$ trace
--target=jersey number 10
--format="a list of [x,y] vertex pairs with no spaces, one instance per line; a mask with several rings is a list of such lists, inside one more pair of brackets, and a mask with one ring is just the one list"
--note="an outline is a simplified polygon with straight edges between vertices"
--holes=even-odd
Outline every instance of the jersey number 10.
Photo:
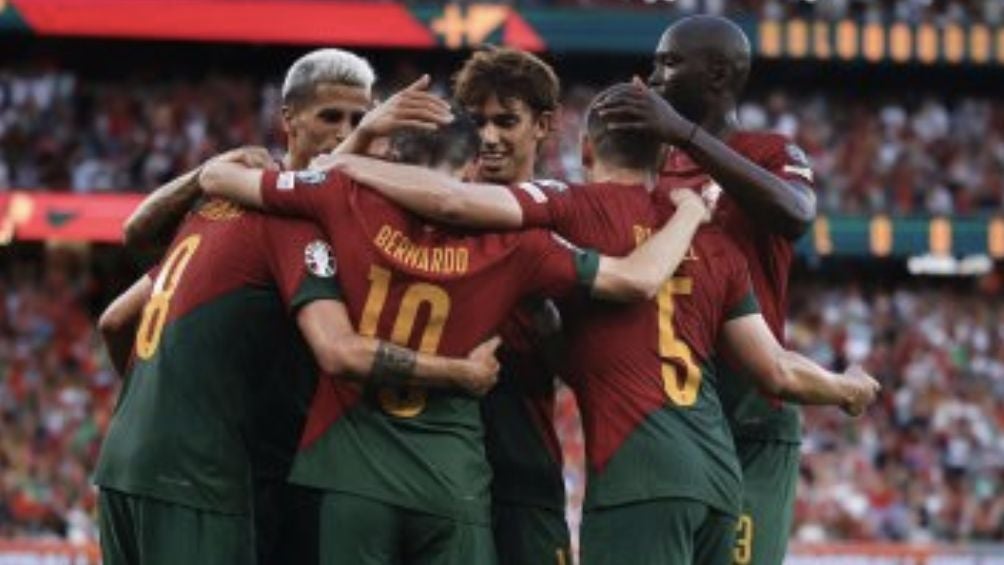
[[[430,309],[427,323],[422,333],[418,348],[421,353],[436,354],[451,305],[450,297],[444,289],[427,283],[412,283],[405,291],[391,332],[390,341],[398,345],[407,346],[411,339],[419,310],[427,303]],[[392,272],[377,266],[371,266],[369,278],[371,284],[359,324],[359,334],[369,337],[375,336],[380,318],[386,303],[391,281]],[[426,389],[419,387],[405,387],[401,388],[383,387],[377,394],[382,408],[389,414],[404,418],[415,417],[423,411],[426,405]]]
[[673,321],[675,308],[674,295],[691,295],[693,287],[693,279],[688,277],[673,277],[660,290],[657,297],[658,310],[659,352],[662,359],[661,370],[664,388],[667,395],[676,406],[690,407],[696,402],[702,377],[700,369],[695,363],[692,352],[685,342],[676,337]]

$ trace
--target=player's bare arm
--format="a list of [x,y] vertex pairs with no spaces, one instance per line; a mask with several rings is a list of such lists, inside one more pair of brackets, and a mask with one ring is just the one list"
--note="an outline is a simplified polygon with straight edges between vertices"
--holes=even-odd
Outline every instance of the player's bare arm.
[[493,338],[473,350],[467,358],[452,358],[420,353],[382,340],[360,336],[353,328],[344,305],[336,300],[317,300],[301,308],[297,314],[297,323],[323,372],[339,377],[371,382],[377,385],[412,385],[436,388],[458,388],[478,396],[487,393],[496,383],[499,366],[494,354],[500,342],[499,338]]
[[592,288],[592,296],[611,300],[634,301],[651,299],[658,293],[659,289],[673,274],[682,261],[699,226],[709,219],[710,212],[701,197],[690,191],[673,191],[672,196],[677,209],[672,217],[644,243],[633,250],[628,256],[621,258],[601,256],[598,273]]
[[678,147],[686,152],[732,197],[754,216],[763,218],[762,225],[773,226],[776,232],[792,240],[801,236],[810,226],[816,215],[816,197],[809,184],[781,178],[747,159],[717,138],[683,116],[665,100],[635,78],[636,89],[602,100],[597,107],[603,116],[612,116],[611,129],[633,129],[653,131],[664,143]]
[[229,151],[211,159],[207,163],[172,180],[157,189],[147,197],[126,221],[124,227],[124,242],[129,248],[139,251],[162,251],[166,249],[185,216],[202,193],[198,178],[206,165],[217,161],[241,163],[254,167],[266,167],[272,163],[271,155],[262,147],[243,147]]
[[828,371],[803,355],[784,349],[778,342],[759,313],[732,319],[724,325],[721,344],[726,355],[740,366],[747,368],[759,387],[765,392],[789,401],[805,404],[838,406],[848,414],[854,416],[859,415],[876,400],[881,385],[859,367],[851,367],[842,375]]
[[151,293],[153,286],[153,282],[148,275],[144,275],[128,289],[117,297],[103,312],[98,322],[98,328],[101,334],[113,366],[120,376],[125,376],[127,368],[142,310]]
[[374,189],[401,206],[419,215],[436,221],[469,227],[499,229],[512,229],[521,227],[523,223],[522,208],[508,188],[502,185],[485,183],[466,183],[443,172],[417,166],[401,164],[355,155],[341,155],[325,163],[328,168],[337,168],[363,185]]
[[385,137],[398,128],[415,128],[429,130],[452,121],[453,117],[448,102],[427,91],[431,82],[429,75],[423,75],[419,79],[367,112],[358,126],[331,154],[319,156],[311,163],[311,168],[326,169],[326,164],[331,155],[342,154],[365,154],[369,153],[375,140]]
[[213,161],[204,166],[199,175],[199,185],[206,195],[228,199],[242,205],[258,209],[263,208],[263,201],[260,187],[263,170],[259,168],[254,168],[244,164],[225,161]]

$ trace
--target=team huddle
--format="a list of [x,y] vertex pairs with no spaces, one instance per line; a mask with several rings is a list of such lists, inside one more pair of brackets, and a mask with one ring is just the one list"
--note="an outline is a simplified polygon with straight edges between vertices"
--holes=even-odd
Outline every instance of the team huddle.
[[734,110],[750,69],[750,45],[740,29],[725,19],[700,16],[677,21],[661,37],[651,78],[610,86],[592,100],[584,120],[582,159],[588,183],[535,178],[537,151],[551,133],[559,103],[559,80],[550,66],[532,54],[509,48],[478,49],[455,74],[451,103],[429,92],[426,76],[374,107],[370,97],[375,75],[364,58],[326,48],[301,57],[289,70],[282,91],[287,153],[278,163],[262,148],[240,148],[221,155],[159,188],[126,223],[126,244],[159,252],[162,260],[107,308],[99,324],[124,385],[96,467],[103,560],[106,564],[571,565],[561,453],[553,421],[556,379],[571,387],[581,412],[589,472],[580,538],[582,564],[780,564],[784,557],[798,471],[799,414],[789,403],[832,405],[856,416],[875,400],[879,385],[857,366],[836,375],[782,345],[792,245],[814,218],[813,174],[801,150],[778,134],[740,131]]

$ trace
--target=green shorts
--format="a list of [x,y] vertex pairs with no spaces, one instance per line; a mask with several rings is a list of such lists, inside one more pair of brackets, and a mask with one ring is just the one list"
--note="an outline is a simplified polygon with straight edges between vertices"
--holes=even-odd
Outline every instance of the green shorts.
[[679,498],[664,498],[655,500],[593,510],[584,513],[581,531],[581,565],[678,565],[682,564],[709,565],[727,565],[730,561],[735,539],[736,517],[718,511],[699,501]]
[[136,496],[102,488],[99,495],[99,519],[100,541],[104,565],[176,565],[182,563],[204,565],[247,565],[255,562],[252,516],[224,514],[195,509],[142,496]]
[[780,565],[784,560],[789,536],[792,526],[796,486],[798,482],[800,445],[787,442],[762,441],[745,440],[736,442],[744,479],[743,510],[737,525],[736,543],[733,561],[734,565]]
[[255,529],[258,565],[317,565],[319,558],[319,511],[322,492],[311,488],[292,484],[280,480],[260,479],[255,481],[254,497]]
[[492,511],[492,529],[500,565],[571,565],[570,535],[563,511],[516,504],[508,504],[495,502]]
[[422,513],[351,494],[327,491],[323,494],[320,511],[320,565],[393,565],[403,563],[410,565],[495,565],[496,561],[490,528],[485,525],[468,524],[443,517]]

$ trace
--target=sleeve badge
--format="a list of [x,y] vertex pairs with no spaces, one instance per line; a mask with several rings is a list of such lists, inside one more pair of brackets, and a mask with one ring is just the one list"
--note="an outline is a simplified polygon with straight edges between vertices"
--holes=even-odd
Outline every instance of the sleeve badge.
[[814,177],[809,162],[808,158],[802,149],[790,143],[785,146],[786,155],[791,161],[782,167],[782,171],[786,174],[795,175],[801,177],[810,183],[814,182]]
[[296,178],[294,172],[287,171],[279,173],[276,182],[276,188],[283,191],[292,190],[295,186]]
[[331,248],[329,244],[320,240],[315,240],[306,245],[304,253],[306,266],[309,272],[315,276],[322,278],[330,278],[334,276],[336,272],[336,262]]
[[326,178],[326,174],[324,172],[316,170],[307,169],[305,170],[297,171],[295,174],[296,181],[302,184],[313,185],[318,185],[324,182]]

